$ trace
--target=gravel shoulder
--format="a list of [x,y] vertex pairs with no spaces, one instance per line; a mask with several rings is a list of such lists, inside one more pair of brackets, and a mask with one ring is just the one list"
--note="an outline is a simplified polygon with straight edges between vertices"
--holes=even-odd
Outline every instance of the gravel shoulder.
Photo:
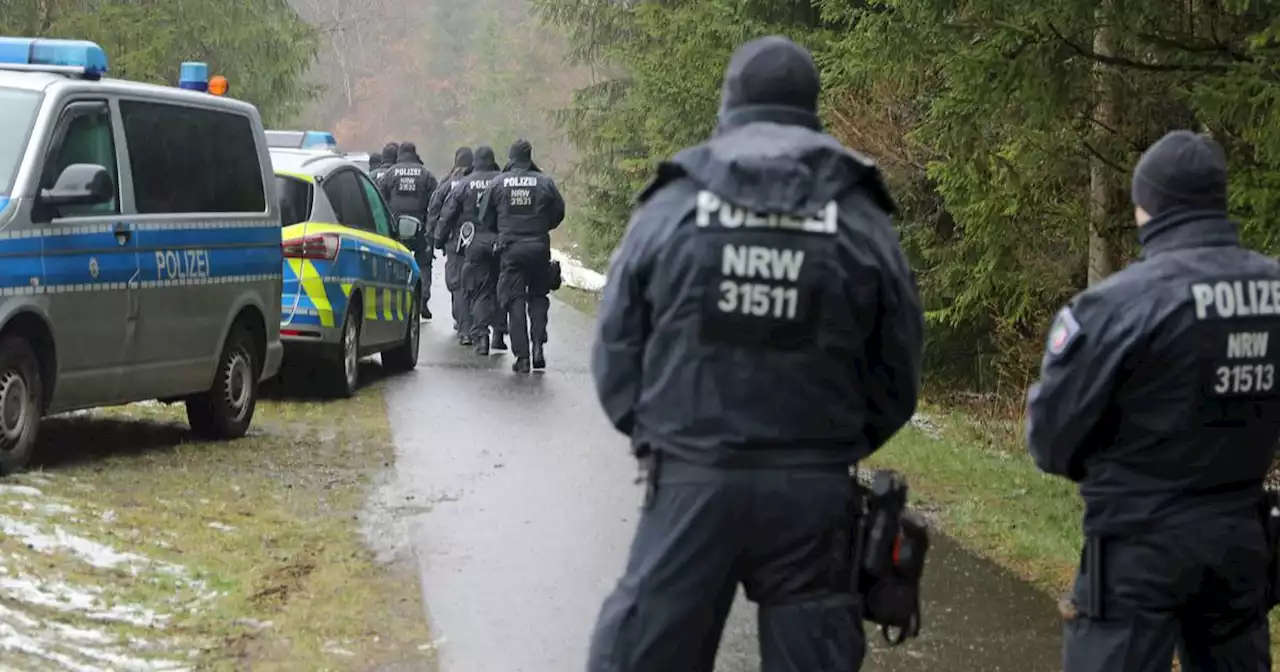
[[416,573],[409,563],[382,564],[373,557],[361,523],[379,516],[369,505],[372,487],[388,472],[394,457],[380,382],[347,401],[304,399],[293,390],[311,386],[304,379],[276,389],[260,404],[249,437],[224,444],[198,441],[188,432],[183,407],[146,403],[50,418],[42,427],[39,464],[29,473],[0,480],[0,661],[0,669],[131,670],[392,670],[425,668],[431,654]]

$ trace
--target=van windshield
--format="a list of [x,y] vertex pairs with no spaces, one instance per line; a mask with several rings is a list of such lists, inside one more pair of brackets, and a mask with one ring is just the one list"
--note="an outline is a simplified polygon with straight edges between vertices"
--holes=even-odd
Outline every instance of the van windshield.
[[41,96],[40,92],[18,89],[0,88],[0,197],[9,195],[22,158],[25,152],[39,107]]

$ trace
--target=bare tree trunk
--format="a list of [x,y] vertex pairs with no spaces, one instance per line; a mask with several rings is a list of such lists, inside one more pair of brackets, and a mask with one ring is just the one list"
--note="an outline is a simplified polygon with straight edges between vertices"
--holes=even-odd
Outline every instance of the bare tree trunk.
[[[1092,156],[1090,163],[1090,183],[1088,265],[1087,283],[1091,286],[1105,279],[1115,270],[1115,254],[1109,235],[1111,217],[1115,211],[1115,190],[1111,188],[1112,175],[1111,170],[1100,157]],[[1095,82],[1097,97],[1095,106],[1094,145],[1101,153],[1108,144],[1107,129],[1116,128],[1114,76],[1105,65],[1100,63],[1095,66]],[[1101,55],[1111,55],[1113,48],[1111,30],[1106,23],[1109,19],[1106,12],[1109,2],[1104,2],[1098,13],[1100,24],[1094,36],[1094,51]]]

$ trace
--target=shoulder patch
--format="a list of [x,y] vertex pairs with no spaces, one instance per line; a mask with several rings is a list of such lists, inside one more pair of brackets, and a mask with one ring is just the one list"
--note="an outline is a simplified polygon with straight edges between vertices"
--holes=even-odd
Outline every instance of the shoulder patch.
[[1058,313],[1049,331],[1047,346],[1048,353],[1054,356],[1060,356],[1065,352],[1081,331],[1081,328],[1070,307],[1063,307]]
[[636,198],[636,205],[641,205],[654,195],[657,191],[667,184],[685,175],[685,170],[675,163],[663,162],[658,165],[656,173],[639,193]]

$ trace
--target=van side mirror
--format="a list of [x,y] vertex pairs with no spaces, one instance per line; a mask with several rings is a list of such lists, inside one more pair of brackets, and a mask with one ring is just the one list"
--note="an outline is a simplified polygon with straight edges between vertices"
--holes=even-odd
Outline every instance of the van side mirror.
[[65,168],[57,178],[52,188],[40,190],[40,202],[52,206],[81,206],[96,205],[109,202],[114,198],[115,188],[114,181],[107,169],[102,166],[94,164],[71,164]]
[[401,240],[411,240],[417,236],[422,227],[422,223],[418,218],[407,215],[402,215],[397,220],[399,236]]

